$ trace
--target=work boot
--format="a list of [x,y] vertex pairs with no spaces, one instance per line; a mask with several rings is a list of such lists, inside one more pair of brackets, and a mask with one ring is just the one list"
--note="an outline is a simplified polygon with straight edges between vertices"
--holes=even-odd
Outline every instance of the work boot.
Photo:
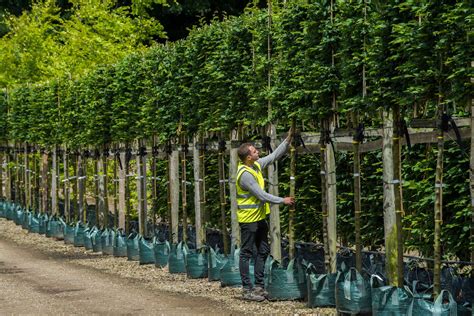
[[257,286],[256,286],[253,291],[255,294],[265,297],[263,298],[268,298],[268,293],[263,287]]
[[265,300],[265,297],[254,292],[254,290],[250,289],[243,289],[242,299],[249,301],[253,301],[260,302]]

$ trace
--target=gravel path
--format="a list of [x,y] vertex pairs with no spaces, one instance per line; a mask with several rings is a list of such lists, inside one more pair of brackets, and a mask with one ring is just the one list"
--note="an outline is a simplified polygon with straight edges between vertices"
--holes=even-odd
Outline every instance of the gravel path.
[[[81,247],[76,247],[36,234],[32,234],[11,222],[0,217],[0,294],[0,314],[33,314],[72,313],[115,314],[120,310],[119,314],[216,314],[294,314],[335,315],[335,309],[311,309],[306,307],[304,302],[264,302],[258,303],[248,302],[240,300],[241,288],[221,288],[219,282],[210,282],[205,279],[187,279],[185,275],[169,274],[166,268],[162,269],[149,265],[140,265],[125,258],[112,257],[90,252]],[[42,279],[44,284],[40,286],[34,284],[38,281],[38,274]],[[79,304],[69,306],[71,298]],[[43,288],[46,283],[54,281],[52,286]],[[93,287],[97,281],[99,286]],[[68,308],[62,310],[61,306]]]

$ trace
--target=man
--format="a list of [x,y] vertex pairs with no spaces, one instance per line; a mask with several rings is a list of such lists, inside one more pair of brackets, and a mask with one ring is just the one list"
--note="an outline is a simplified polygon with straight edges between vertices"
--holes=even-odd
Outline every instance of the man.
[[[237,215],[240,227],[241,237],[241,244],[239,266],[243,288],[243,299],[254,301],[263,301],[267,294],[264,288],[264,265],[269,253],[268,233],[269,229],[266,217],[270,212],[270,208],[269,203],[290,205],[294,204],[294,199],[290,197],[281,198],[270,194],[264,191],[264,182],[262,170],[269,165],[280,158],[287,152],[292,136],[292,130],[290,129],[289,135],[273,153],[260,159],[258,150],[250,143],[245,143],[240,146],[238,150],[238,154],[241,161],[238,168],[236,179],[238,211]],[[255,288],[252,284],[249,273],[249,263],[253,255],[254,246],[257,250],[257,254],[255,264]]]

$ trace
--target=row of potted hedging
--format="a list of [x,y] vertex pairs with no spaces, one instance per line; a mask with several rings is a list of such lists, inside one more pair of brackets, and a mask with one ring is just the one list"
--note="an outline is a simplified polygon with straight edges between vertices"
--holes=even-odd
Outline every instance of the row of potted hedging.
[[[28,85],[8,91],[8,97],[0,97],[1,123],[7,124],[1,130],[8,139],[47,145],[66,143],[70,146],[94,145],[131,140],[156,134],[164,141],[181,130],[190,134],[198,130],[228,131],[240,125],[263,126],[269,121],[295,116],[313,126],[333,112],[333,102],[335,97],[341,122],[350,121],[353,113],[372,113],[398,104],[407,115],[412,112],[434,114],[439,95],[448,110],[462,112],[470,91],[469,84],[471,53],[467,34],[470,28],[470,7],[466,1],[436,5],[428,1],[401,4],[397,1],[373,2],[362,1],[329,3],[323,0],[291,2],[275,11],[272,29],[269,34],[266,11],[250,10],[241,16],[194,29],[186,40],[154,47],[145,53],[132,55],[115,65],[91,71],[88,76],[74,81],[65,78],[41,85]],[[268,60],[268,34],[272,37],[272,59]],[[366,114],[362,119],[370,123],[378,118]]]
[[[305,299],[309,307],[335,306],[339,312],[350,313],[367,313],[372,312],[376,315],[390,313],[409,315],[425,315],[429,313],[441,315],[448,314],[452,315],[459,310],[463,314],[471,313],[467,306],[458,305],[449,292],[444,290],[434,302],[430,300],[429,285],[425,284],[424,291],[419,293],[420,286],[415,281],[412,287],[397,288],[385,285],[384,280],[377,274],[360,273],[353,268],[347,268],[343,262],[337,274],[320,274],[319,269],[304,260],[292,260],[283,265],[269,258],[265,265],[265,284],[271,300]],[[80,222],[67,225],[62,218],[29,212],[12,203],[2,202],[0,206],[0,217],[8,218],[33,233],[38,233],[61,240],[68,244],[109,255],[120,257],[127,257],[142,264],[155,264],[158,268],[168,265],[169,273],[186,273],[189,278],[204,278],[208,277],[209,281],[220,281],[222,286],[240,286],[239,262],[239,249],[229,256],[225,256],[207,247],[197,250],[190,250],[187,244],[181,242],[176,245],[171,245],[166,241],[148,240],[134,233],[127,237],[119,230],[99,229],[95,227],[89,227]]]

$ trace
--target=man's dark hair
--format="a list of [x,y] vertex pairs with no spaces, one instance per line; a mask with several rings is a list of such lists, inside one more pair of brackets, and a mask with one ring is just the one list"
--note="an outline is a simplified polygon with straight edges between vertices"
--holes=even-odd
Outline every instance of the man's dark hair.
[[245,162],[245,160],[249,154],[249,147],[251,146],[255,146],[251,143],[249,143],[247,142],[240,145],[238,149],[238,155],[241,161],[244,162]]

